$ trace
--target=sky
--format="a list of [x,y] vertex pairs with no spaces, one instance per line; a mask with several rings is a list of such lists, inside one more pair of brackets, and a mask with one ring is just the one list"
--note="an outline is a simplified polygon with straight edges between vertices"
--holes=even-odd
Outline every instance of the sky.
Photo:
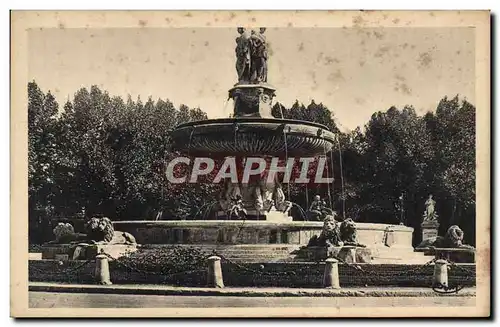
[[[313,100],[327,106],[334,114],[337,123],[342,130],[353,129],[366,123],[374,112],[386,110],[392,106],[401,107],[412,104],[419,114],[435,110],[440,98],[458,95],[474,104],[475,82],[474,29],[465,27],[438,28],[406,27],[354,28],[268,28],[265,33],[270,47],[270,57],[268,61],[268,82],[277,89],[275,100],[289,107],[297,100],[307,105]],[[184,104],[190,107],[200,107],[211,118],[228,117],[232,112],[232,101],[227,101],[228,91],[237,81],[235,66],[235,39],[238,35],[236,28],[206,28],[113,28],[102,29],[80,28],[76,29],[62,28],[35,29],[28,32],[29,61],[28,66],[29,80],[35,80],[44,92],[52,91],[61,107],[79,88],[97,85],[111,94],[126,97],[129,93],[135,100],[139,95],[143,102],[150,97],[168,99],[178,106]]]

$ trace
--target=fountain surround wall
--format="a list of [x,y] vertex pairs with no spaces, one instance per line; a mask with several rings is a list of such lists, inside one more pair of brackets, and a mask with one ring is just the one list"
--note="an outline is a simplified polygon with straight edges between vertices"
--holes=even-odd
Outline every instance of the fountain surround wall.
[[[249,220],[245,221],[197,220],[176,220],[171,221],[120,221],[114,222],[115,229],[128,232],[134,235],[140,244],[195,244],[199,245],[208,244],[214,245],[249,244],[281,244],[306,245],[312,236],[320,234],[323,226],[323,222],[298,221],[286,222],[274,222]],[[412,245],[412,238],[413,228],[395,225],[364,223],[357,223],[356,225],[360,242],[370,247],[386,246],[387,233],[391,233],[392,237],[391,248],[405,248],[413,250]]]

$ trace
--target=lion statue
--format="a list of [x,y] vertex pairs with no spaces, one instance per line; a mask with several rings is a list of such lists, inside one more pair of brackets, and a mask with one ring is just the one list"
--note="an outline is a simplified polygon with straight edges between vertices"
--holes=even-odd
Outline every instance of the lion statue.
[[351,218],[346,218],[340,225],[340,237],[343,243],[348,246],[366,247],[366,245],[358,243],[356,224],[355,223]]
[[73,235],[75,232],[73,226],[69,223],[67,223],[59,222],[53,230],[53,234],[54,234],[56,238],[55,241],[60,242],[61,240],[69,235]]
[[341,240],[339,227],[334,215],[327,215],[323,221],[323,226],[321,234],[318,236],[316,235],[311,238],[307,246],[342,246],[343,244],[342,240]]
[[421,243],[417,248],[428,248],[432,247],[439,248],[466,248],[473,249],[473,247],[469,245],[463,244],[464,233],[459,226],[455,225],[451,225],[448,229],[445,236],[439,236],[430,238],[423,241]]
[[72,242],[76,242],[86,240],[86,235],[84,234],[74,232],[74,227],[69,223],[59,222],[52,231],[55,236],[55,240],[49,242],[49,243],[62,244],[67,244]]
[[76,233],[73,226],[69,223],[59,222],[53,230],[55,236],[55,240],[48,242],[51,244],[64,244],[79,243],[86,244],[84,243],[95,244],[137,244],[134,236],[127,232],[115,231],[112,223],[110,219],[105,217],[100,218],[91,218],[85,225],[86,234]]
[[134,236],[129,233],[125,232],[115,231],[112,223],[110,219],[106,217],[96,218],[95,217],[90,219],[87,223],[85,227],[87,234],[87,239],[95,243],[102,244],[137,244]]

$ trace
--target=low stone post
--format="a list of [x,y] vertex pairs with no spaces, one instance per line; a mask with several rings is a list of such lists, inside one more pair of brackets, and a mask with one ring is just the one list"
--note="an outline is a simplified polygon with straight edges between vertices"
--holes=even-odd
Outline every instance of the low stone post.
[[438,260],[435,262],[433,280],[432,287],[448,286],[448,264],[446,260]]
[[221,266],[221,258],[217,256],[212,256],[208,258],[208,270],[207,281],[208,287],[223,288],[224,286],[222,271]]
[[111,285],[112,283],[110,279],[109,263],[108,258],[105,254],[98,254],[96,257],[95,278],[97,284],[104,285]]
[[329,258],[325,260],[325,267],[323,281],[323,287],[327,288],[338,289],[340,288],[339,277],[338,262],[339,261],[333,258]]

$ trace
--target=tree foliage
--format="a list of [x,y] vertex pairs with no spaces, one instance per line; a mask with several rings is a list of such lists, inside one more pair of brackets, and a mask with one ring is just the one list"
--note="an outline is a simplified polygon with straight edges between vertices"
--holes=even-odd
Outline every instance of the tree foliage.
[[119,97],[113,97],[96,86],[80,89],[75,93],[72,101],[68,101],[58,115],[58,104],[50,93],[44,94],[34,81],[28,84],[29,98],[28,108],[29,130],[29,195],[31,227],[35,230],[47,217],[54,216],[68,217],[84,212],[87,216],[102,214],[116,220],[153,219],[187,219],[202,204],[200,199],[215,198],[216,186],[192,184],[184,188],[173,188],[165,179],[165,161],[179,154],[172,153],[169,132],[178,124],[195,120],[207,119],[206,114],[198,108],[192,108],[182,105],[177,109],[170,101],[161,99],[154,101],[150,98],[144,104],[140,98],[134,101],[130,97],[125,101]]

